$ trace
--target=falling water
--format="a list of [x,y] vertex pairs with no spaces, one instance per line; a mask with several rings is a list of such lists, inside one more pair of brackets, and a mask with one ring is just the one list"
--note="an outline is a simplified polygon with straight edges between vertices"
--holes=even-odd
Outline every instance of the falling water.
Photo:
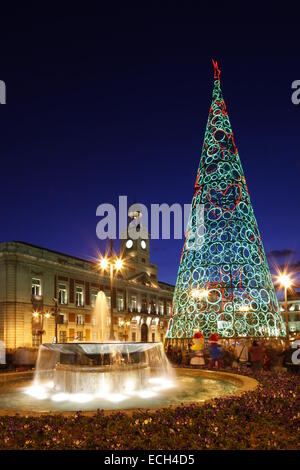
[[109,334],[109,329],[110,315],[108,311],[106,297],[104,292],[100,291],[97,295],[93,315],[93,317],[96,330],[96,340],[100,342],[104,342],[108,340]]
[[97,294],[93,315],[93,328],[96,335],[96,342],[86,343],[72,343],[44,344],[40,346],[36,366],[35,379],[32,387],[29,387],[28,393],[40,399],[51,396],[53,400],[88,400],[96,397],[103,399],[126,399],[134,394],[145,396],[156,396],[160,391],[173,385],[171,380],[172,372],[161,343],[146,343],[108,342],[110,327],[110,315],[108,311],[105,293],[101,291]]
[[38,393],[43,389],[42,393],[45,394],[45,387],[51,386],[53,393],[66,393],[70,394],[77,393],[100,394],[108,396],[112,393],[123,394],[127,391],[145,391],[154,384],[155,388],[170,381],[172,373],[161,343],[128,343],[124,342],[104,343],[80,343],[44,344],[40,346],[36,369],[34,385],[38,388]]

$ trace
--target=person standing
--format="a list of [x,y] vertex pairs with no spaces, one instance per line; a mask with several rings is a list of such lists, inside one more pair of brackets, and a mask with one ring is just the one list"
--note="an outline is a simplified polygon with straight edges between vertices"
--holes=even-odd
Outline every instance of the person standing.
[[255,340],[254,340],[251,347],[249,351],[251,362],[251,364],[253,371],[261,370],[263,362],[264,354],[264,350],[261,344],[260,344]]
[[210,335],[209,340],[209,350],[211,358],[210,366],[213,368],[215,367],[220,368],[223,364],[223,352],[222,347],[218,342],[220,337],[216,334],[218,333],[214,333]]

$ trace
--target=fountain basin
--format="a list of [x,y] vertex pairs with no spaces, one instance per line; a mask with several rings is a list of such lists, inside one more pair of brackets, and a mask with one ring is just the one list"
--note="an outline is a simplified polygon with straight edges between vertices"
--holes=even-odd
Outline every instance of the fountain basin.
[[50,387],[56,392],[72,394],[82,393],[103,396],[112,393],[119,393],[145,390],[151,382],[159,377],[166,379],[172,377],[172,370],[166,357],[161,343],[89,343],[43,344],[39,349],[34,382],[36,387]]
[[144,388],[147,384],[151,374],[150,367],[145,363],[140,363],[136,364],[127,364],[126,368],[123,366],[117,366],[113,367],[107,366],[81,366],[65,364],[57,364],[54,376],[54,388],[62,392],[71,393],[88,393],[97,394],[115,392],[121,393],[137,389]]
[[55,393],[50,389],[46,389],[46,393],[40,393],[34,396],[27,391],[33,387],[32,375],[21,373],[8,373],[6,379],[0,386],[0,415],[12,415],[16,413],[23,415],[38,415],[48,413],[69,415],[80,409],[86,415],[93,415],[97,409],[102,409],[109,413],[115,410],[123,410],[130,413],[137,409],[153,410],[165,407],[175,407],[191,403],[202,404],[213,398],[237,395],[256,389],[258,382],[253,378],[232,373],[188,368],[176,368],[176,377],[159,392],[153,389],[157,389],[157,384],[152,384],[152,389],[146,390],[155,393],[145,393],[137,391],[130,393],[117,394],[111,393],[104,397],[94,396],[89,397],[85,394],[77,394]]

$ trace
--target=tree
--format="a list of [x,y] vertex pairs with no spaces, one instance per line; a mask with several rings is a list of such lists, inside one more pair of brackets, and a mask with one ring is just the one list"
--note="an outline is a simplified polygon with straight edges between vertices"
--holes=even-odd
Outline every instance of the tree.
[[279,311],[279,306],[251,202],[247,186],[220,85],[220,72],[217,62],[213,61],[214,69],[214,89],[194,191],[191,209],[174,294],[171,317],[166,338],[192,338],[196,330],[202,331],[206,338],[214,331],[224,338],[241,337],[270,337],[285,336],[285,327]]

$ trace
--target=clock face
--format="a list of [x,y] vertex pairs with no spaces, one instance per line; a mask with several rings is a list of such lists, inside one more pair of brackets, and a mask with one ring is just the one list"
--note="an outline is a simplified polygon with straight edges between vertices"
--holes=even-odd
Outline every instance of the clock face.
[[141,242],[141,248],[145,250],[147,246],[145,241],[143,239]]
[[133,242],[130,238],[128,241],[127,239],[126,246],[129,250],[133,245]]

